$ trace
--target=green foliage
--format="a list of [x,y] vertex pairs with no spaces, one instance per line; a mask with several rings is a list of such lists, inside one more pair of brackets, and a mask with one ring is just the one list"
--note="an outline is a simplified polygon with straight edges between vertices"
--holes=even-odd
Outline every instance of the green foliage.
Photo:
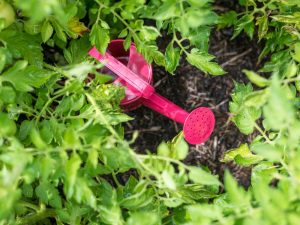
[[[244,30],[252,38],[256,29],[258,38],[265,41],[265,46],[258,61],[269,54],[270,60],[259,70],[260,74],[249,70],[243,70],[247,77],[257,88],[253,89],[252,85],[236,84],[230,104],[230,111],[232,115],[232,119],[241,132],[255,136],[251,143],[242,145],[224,155],[223,162],[233,161],[238,164],[246,166],[253,165],[250,189],[246,192],[238,188],[228,174],[225,180],[226,197],[214,203],[225,208],[227,215],[226,220],[220,219],[224,224],[231,224],[225,220],[237,221],[241,224],[298,224],[300,220],[299,213],[299,199],[298,194],[300,190],[297,185],[300,173],[299,160],[300,125],[299,110],[299,92],[298,83],[300,78],[299,73],[298,49],[299,35],[299,21],[298,17],[300,9],[298,1],[279,1],[275,0],[263,1],[246,0],[239,2],[248,9],[238,15],[239,19],[232,23],[227,22],[227,25],[235,25],[234,37]],[[239,209],[232,209],[233,199],[236,203],[240,202]],[[233,17],[234,13],[230,12],[230,15],[225,13],[224,18]],[[230,189],[236,190],[233,194]]]
[[[141,1],[123,1],[116,3],[109,1],[97,1],[98,4],[94,5],[90,12],[95,14],[95,21],[92,27],[92,31],[90,36],[91,42],[97,46],[97,48],[103,52],[106,48],[109,41],[110,36],[122,38],[126,40],[124,44],[125,48],[129,48],[129,45],[132,40],[136,44],[138,51],[142,53],[149,62],[154,62],[157,64],[165,67],[167,71],[173,74],[179,63],[180,55],[186,55],[189,62],[204,72],[214,75],[221,75],[225,73],[217,63],[209,62],[214,58],[207,54],[210,26],[217,22],[217,16],[210,8],[210,1],[198,1],[153,0],[148,3]],[[156,43],[162,32],[165,32],[172,37],[164,55],[158,48]],[[144,21],[140,18],[150,19],[156,21],[156,26],[145,25]],[[195,47],[199,53],[196,55],[194,50],[190,51],[191,47]]]
[[[132,119],[121,111],[119,105],[124,96],[124,89],[107,83],[112,77],[99,73],[101,66],[88,56],[88,51],[94,44],[103,54],[111,39],[125,38],[124,47],[128,49],[132,40],[147,60],[165,66],[170,73],[174,73],[183,54],[190,58],[193,53],[196,59],[191,62],[205,72],[215,75],[223,74],[223,70],[214,61],[212,56],[207,54],[210,26],[216,23],[217,17],[210,7],[210,1],[169,1],[154,0],[147,3],[143,0],[135,1],[120,1],[56,0],[46,1],[36,0],[20,1],[0,0],[0,157],[0,224],[109,224],[114,225],[129,224],[161,224],[172,218],[172,211],[185,205],[208,201],[218,195],[219,182],[217,177],[210,174],[207,170],[185,165],[182,161],[188,156],[188,146],[181,133],[171,141],[160,145],[157,154],[138,155],[130,146],[136,136],[130,141],[124,141],[122,123]],[[156,43],[163,32],[172,37],[167,49],[163,54]],[[134,171],[127,181],[120,179],[122,173],[128,173]],[[199,50],[189,52],[192,47]]]

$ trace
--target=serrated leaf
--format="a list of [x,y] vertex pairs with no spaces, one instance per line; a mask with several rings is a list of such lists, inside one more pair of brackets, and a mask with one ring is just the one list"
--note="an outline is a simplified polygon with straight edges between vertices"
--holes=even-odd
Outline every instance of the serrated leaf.
[[88,35],[85,35],[79,39],[73,40],[71,41],[69,45],[70,47],[67,49],[69,54],[67,58],[65,54],[65,57],[69,64],[73,64],[82,63],[87,56],[87,53],[90,48],[90,43],[88,37]]
[[35,87],[39,87],[42,85],[50,78],[51,74],[49,71],[45,70],[33,65],[26,67],[27,63],[26,61],[17,61],[14,66],[10,68],[6,71],[0,76],[0,82],[2,81],[6,81],[11,83],[15,88],[17,90],[25,92],[32,91],[34,86]]
[[1,126],[0,133],[0,137],[11,136],[15,134],[17,129],[16,126],[16,125],[13,120],[11,120],[7,114],[2,112],[0,112],[0,128]]
[[281,149],[269,144],[265,143],[257,143],[252,145],[251,146],[251,150],[258,154],[259,156],[264,158],[271,162],[280,162],[283,156],[283,153]]
[[188,154],[189,146],[184,139],[183,132],[181,132],[174,138],[170,144],[171,148],[171,154],[172,158],[179,159],[177,160],[182,160],[186,158]]
[[294,60],[297,60],[295,61],[300,62],[300,42],[297,42],[294,46],[294,52],[293,56]]
[[247,166],[260,162],[262,159],[262,157],[252,154],[247,144],[242,144],[237,148],[230,150],[227,152],[226,152],[222,161],[224,162],[228,162],[233,161],[239,165]]
[[180,57],[180,49],[178,48],[174,48],[172,43],[170,43],[167,48],[165,54],[166,68],[169,73],[173,74],[177,67],[179,63]]
[[12,54],[15,58],[19,58],[21,57],[29,62],[29,64],[36,65],[34,66],[42,67],[43,63],[43,59],[42,48],[40,44],[40,39],[38,36],[34,35],[30,35],[26,33],[22,32],[18,32],[14,31],[14,32],[8,30],[6,31],[1,32],[0,37],[3,41],[5,41],[7,47]]
[[192,49],[191,53],[187,55],[187,59],[189,63],[195,66],[199,69],[212,75],[221,75],[225,74],[225,71],[216,63],[210,61],[214,58],[212,56],[205,53],[201,52],[197,49]]
[[106,50],[110,40],[109,33],[110,32],[106,29],[103,29],[100,25],[96,24],[94,24],[91,31],[90,36],[90,40],[92,44],[96,46],[97,50],[101,53],[104,54]]
[[159,215],[153,212],[136,212],[132,214],[131,214],[129,218],[127,219],[126,224],[127,225],[138,225],[136,224],[143,225],[157,225],[161,224]]
[[264,122],[267,126],[276,130],[282,129],[286,127],[289,127],[290,123],[291,125],[295,119],[295,110],[292,103],[289,99],[288,95],[290,90],[288,89],[283,89],[278,78],[274,76],[271,82],[269,96],[267,104],[264,106],[263,110],[265,119]]
[[226,194],[228,197],[230,202],[234,204],[235,205],[247,205],[249,200],[248,197],[245,192],[242,188],[238,186],[237,182],[230,173],[230,172],[226,170],[225,173],[224,183],[225,183]]
[[154,27],[150,26],[142,26],[144,27],[140,30],[140,34],[142,38],[146,41],[151,41],[156,40],[159,35],[160,37],[160,34],[158,30]]
[[246,75],[250,81],[259,87],[264,87],[268,85],[269,83],[269,81],[267,79],[252,71],[247,70],[243,70],[243,71]]
[[246,94],[245,101],[245,106],[259,108],[263,106],[267,101],[268,89],[263,89],[265,90],[257,91],[253,92],[247,95]]
[[35,192],[40,201],[51,206],[55,208],[60,208],[62,207],[62,203],[61,198],[57,189],[51,184],[46,181],[40,183],[35,190]]
[[267,15],[263,15],[263,16],[257,18],[256,25],[258,25],[258,35],[260,41],[267,33],[268,31],[268,19]]
[[157,148],[157,154],[161,156],[169,157],[170,155],[170,150],[168,144],[164,142],[162,142],[162,144],[161,142]]
[[52,35],[53,33],[53,28],[49,21],[46,20],[43,24],[41,29],[41,33],[42,39],[44,43],[48,41]]
[[193,181],[193,182],[197,184],[208,185],[219,186],[220,184],[219,180],[218,179],[215,175],[213,175],[206,171],[198,167],[189,166],[189,179]]
[[187,25],[192,28],[196,28],[200,26],[212,25],[212,24],[216,23],[218,18],[216,14],[210,10],[202,9],[201,11],[198,8],[187,10],[187,12],[184,16],[183,18],[185,19]]
[[[2,86],[0,90],[0,100],[5,103],[14,103],[16,99],[16,94],[13,88],[9,86]],[[1,82],[1,77],[0,80]]]
[[175,3],[171,0],[166,0],[159,8],[159,10],[155,13],[154,18],[157,20],[165,20],[175,16],[179,15],[180,12],[178,8]]
[[236,23],[234,33],[232,39],[233,39],[239,35],[243,30],[247,33],[250,38],[254,37],[253,36],[254,28],[254,22],[253,24],[254,16],[251,14],[246,14],[240,18]]
[[241,132],[245,134],[249,134],[253,133],[255,127],[256,121],[256,120],[260,118],[261,114],[261,110],[254,107],[248,107],[240,110],[238,114],[233,117],[235,118],[232,119]]
[[125,38],[128,34],[128,30],[126,28],[122,30],[118,37],[121,38]]
[[77,176],[77,174],[81,164],[81,159],[78,154],[74,153],[73,153],[69,160],[66,162],[65,169],[66,176],[65,178],[67,182],[67,188],[65,191],[68,197],[70,197],[73,195],[74,191],[74,187]]
[[68,28],[77,35],[81,36],[85,33],[89,31],[89,30],[85,25],[83,22],[79,21],[79,18],[77,17],[72,17],[68,22]]

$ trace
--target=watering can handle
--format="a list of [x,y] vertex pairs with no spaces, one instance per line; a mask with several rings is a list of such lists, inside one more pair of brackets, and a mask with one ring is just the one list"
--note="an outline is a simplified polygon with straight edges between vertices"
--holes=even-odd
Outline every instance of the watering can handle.
[[89,55],[90,55],[99,61],[105,64],[106,67],[116,74],[127,83],[128,86],[131,87],[141,93],[142,97],[146,98],[146,99],[150,97],[154,92],[155,91],[153,87],[148,83],[128,68],[114,57],[108,53],[106,51],[105,56],[104,56],[98,52],[98,50],[94,47],[89,51]]
[[187,117],[188,117],[189,113],[184,110],[172,102],[160,95],[155,92],[150,98],[146,99],[143,100],[143,105],[153,110],[158,112],[163,115],[179,123],[184,124]]

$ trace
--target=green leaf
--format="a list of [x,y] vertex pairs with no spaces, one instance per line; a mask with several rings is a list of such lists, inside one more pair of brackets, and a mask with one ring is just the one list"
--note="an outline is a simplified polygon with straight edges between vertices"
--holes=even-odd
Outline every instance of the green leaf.
[[2,112],[0,112],[0,128],[1,126],[0,133],[0,137],[7,136],[12,136],[16,133],[17,127],[16,129],[16,125],[13,120],[10,119],[8,115]]
[[189,146],[184,139],[183,131],[174,138],[170,144],[171,150],[171,157],[180,160],[182,160],[186,158],[188,154]]
[[188,35],[185,36],[188,38],[192,45],[193,45],[201,51],[203,51],[207,52],[208,50],[209,44],[209,40],[211,28],[209,26],[206,26],[202,27],[198,27],[200,28],[190,30]]
[[167,48],[165,54],[166,68],[169,73],[174,74],[174,72],[176,69],[179,63],[180,57],[180,49],[178,48],[174,48],[172,43],[170,43]]
[[50,144],[52,142],[53,136],[53,131],[51,127],[51,124],[49,120],[43,120],[40,124],[41,128],[40,131],[41,137],[44,141],[46,144]]
[[235,83],[235,89],[233,94],[232,95],[232,99],[233,101],[229,103],[230,112],[234,114],[234,116],[232,120],[243,134],[250,134],[254,131],[256,120],[260,118],[261,114],[261,110],[257,105],[253,106],[250,106],[246,105],[246,103],[247,97],[251,95],[253,89],[251,84],[244,85],[244,84]]
[[212,75],[221,75],[225,74],[225,71],[216,63],[210,61],[214,58],[212,56],[206,53],[201,52],[197,49],[192,49],[191,53],[187,55],[187,59],[189,63],[195,66],[199,69]]
[[297,75],[297,73],[299,69],[299,65],[296,64],[295,61],[292,60],[287,66],[286,71],[285,70],[284,74],[287,78],[291,78]]
[[236,23],[237,19],[237,13],[234,11],[230,11],[228,12],[227,12],[221,15],[221,18],[219,19],[218,26],[219,28],[223,28],[234,25]]
[[252,93],[246,95],[245,100],[245,106],[250,107],[260,108],[261,107],[267,102],[268,93],[268,89],[264,89],[264,90],[252,92]]
[[169,157],[171,153],[170,154],[170,150],[168,144],[164,142],[161,142],[157,148],[157,154],[161,156]]
[[[2,86],[0,90],[0,100],[5,103],[14,103],[16,99],[16,94],[13,88],[9,86]],[[1,81],[1,77],[0,79]]]
[[16,90],[25,92],[32,91],[34,86],[35,88],[39,87],[42,85],[50,78],[51,74],[49,71],[40,68],[36,66],[30,66],[26,67],[28,62],[24,61],[19,61],[14,64],[14,66],[10,68],[6,71],[0,77],[0,82],[5,81],[9,82],[14,86]]
[[215,23],[216,23],[218,18],[216,14],[210,10],[206,9],[208,10],[202,9],[201,11],[197,8],[193,9],[191,9],[187,11],[183,18],[185,19],[187,25],[192,28],[196,28],[200,26],[211,25]]
[[252,145],[251,146],[251,150],[258,154],[258,155],[271,162],[280,162],[283,156],[283,154],[280,149],[270,144],[264,143],[256,143]]
[[294,46],[294,52],[293,56],[294,60],[297,60],[295,61],[300,62],[300,42],[297,42]]
[[66,176],[65,178],[67,182],[67,187],[65,190],[65,192],[69,198],[73,195],[75,186],[74,188],[74,186],[76,181],[78,171],[80,167],[81,163],[81,159],[78,154],[74,153],[73,153],[69,160],[66,163],[65,168],[65,172]]
[[263,111],[265,119],[264,122],[267,126],[276,130],[282,129],[290,126],[295,120],[295,111],[293,105],[288,96],[289,94],[289,89],[283,89],[278,78],[279,77],[274,76],[271,82],[270,92],[267,104],[264,106]]
[[179,7],[177,7],[173,0],[166,0],[159,8],[157,12],[155,13],[154,18],[154,19],[159,20],[166,20],[170,18],[174,17],[180,14]]
[[[67,37],[63,25],[56,20],[52,20],[52,24],[54,28],[55,32],[55,34],[54,39],[56,36],[59,40],[55,42],[57,43],[55,44],[59,45],[62,49],[62,46],[65,46],[67,41]],[[62,44],[59,44],[60,43]]]
[[93,167],[96,168],[98,163],[98,159],[99,155],[97,150],[96,149],[92,149],[89,153],[88,158],[88,162],[90,162]]
[[0,38],[4,41],[5,41],[7,47],[14,57],[18,59],[21,57],[26,60],[31,64],[41,68],[43,64],[43,57],[42,48],[40,44],[40,38],[37,37],[39,36],[32,35],[22,32],[14,32],[7,30],[5,32],[1,32],[0,34]]
[[131,210],[135,210],[143,208],[147,206],[150,206],[154,199],[155,193],[152,188],[148,188],[148,183],[143,180],[139,182],[136,179],[131,177],[126,184],[122,198],[120,202],[120,206],[124,207],[127,209]]
[[30,137],[32,142],[37,148],[42,150],[43,148],[43,151],[46,147],[47,146],[41,137],[40,133],[39,132],[36,128],[33,128],[30,132]]
[[121,38],[125,38],[128,34],[128,30],[126,28],[122,30],[118,37]]
[[90,36],[90,40],[93,45],[95,45],[98,50],[101,54],[104,54],[106,50],[110,40],[109,33],[109,31],[105,29],[101,28],[101,26],[97,24],[94,24],[91,31]]
[[299,17],[300,19],[299,14],[297,17],[294,13],[294,15],[278,15],[272,16],[273,19],[280,22],[285,23],[291,24],[295,24],[299,23]]
[[127,219],[126,224],[127,225],[157,225],[161,224],[160,220],[159,215],[153,212],[136,212],[132,214],[131,214],[129,218]]
[[197,184],[208,185],[219,186],[220,184],[219,180],[218,180],[217,176],[213,175],[206,171],[198,167],[189,166],[189,179],[193,181],[193,182]]
[[40,201],[51,206],[55,208],[60,208],[62,207],[62,203],[61,198],[58,191],[53,185],[46,181],[44,182],[42,182],[36,187],[35,192]]
[[244,14],[236,23],[234,33],[232,39],[233,39],[239,35],[243,30],[247,33],[250,38],[254,37],[253,36],[254,28],[254,22],[253,24],[254,16],[251,14]]
[[53,33],[53,28],[49,21],[46,20],[43,24],[41,30],[41,34],[43,42],[46,43],[51,37]]
[[154,27],[150,26],[142,26],[144,27],[140,30],[140,34],[142,38],[146,41],[151,41],[156,40],[159,35],[160,37],[160,34],[158,30]]
[[263,15],[263,16],[257,18],[256,25],[258,25],[258,35],[260,41],[267,33],[268,31],[268,19],[267,15]]
[[238,164],[240,165],[247,166],[258,163],[259,162],[262,160],[262,157],[252,154],[247,144],[243,144],[238,147],[239,148],[232,149],[225,153],[224,157],[222,161],[224,162],[228,162],[233,161]]
[[33,196],[33,189],[32,185],[28,184],[23,184],[22,187],[22,193],[25,197],[30,198],[34,197]]
[[54,13],[58,18],[61,18],[61,20],[65,20],[66,16],[62,7],[58,0],[54,0],[45,2],[41,2],[38,0],[30,0],[24,1],[20,0],[16,0],[15,4],[20,8],[25,15],[26,16],[30,17],[34,22],[38,22],[41,21],[46,17]]
[[253,107],[248,107],[240,110],[238,114],[234,116],[233,121],[242,133],[246,134],[250,134],[253,133],[255,127],[256,121],[256,120],[260,118],[261,114],[261,110]]
[[176,188],[176,184],[172,176],[169,172],[165,170],[161,175],[162,178],[164,183],[167,188],[172,190],[176,190],[177,186]]
[[125,51],[126,50],[128,50],[129,49],[131,44],[131,39],[132,37],[129,33],[128,35],[123,43]]
[[236,180],[235,181],[232,175],[231,175],[229,171],[226,170],[225,173],[224,184],[225,182],[226,195],[227,195],[230,202],[234,204],[232,205],[247,206],[249,203],[249,199],[247,195],[242,187],[239,187]]
[[250,81],[259,87],[264,87],[268,85],[269,83],[269,81],[265,78],[252,71],[247,70],[243,70],[243,71],[246,75]]
[[157,46],[153,45],[138,45],[138,50],[142,53],[145,58],[147,62],[152,63],[153,61],[157,64],[163,66],[165,66],[165,56],[159,51]]
[[212,0],[188,0],[188,1],[192,6],[201,7],[205,6],[205,5],[211,1]]

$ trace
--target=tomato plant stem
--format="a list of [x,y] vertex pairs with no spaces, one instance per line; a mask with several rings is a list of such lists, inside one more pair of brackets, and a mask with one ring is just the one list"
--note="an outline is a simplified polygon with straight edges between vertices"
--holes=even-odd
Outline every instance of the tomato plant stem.
[[30,215],[26,217],[20,218],[17,220],[17,224],[19,225],[23,225],[34,224],[41,220],[45,219],[46,218],[52,217],[56,217],[56,213],[55,210],[51,209],[47,209],[42,211],[41,211],[37,213]]

